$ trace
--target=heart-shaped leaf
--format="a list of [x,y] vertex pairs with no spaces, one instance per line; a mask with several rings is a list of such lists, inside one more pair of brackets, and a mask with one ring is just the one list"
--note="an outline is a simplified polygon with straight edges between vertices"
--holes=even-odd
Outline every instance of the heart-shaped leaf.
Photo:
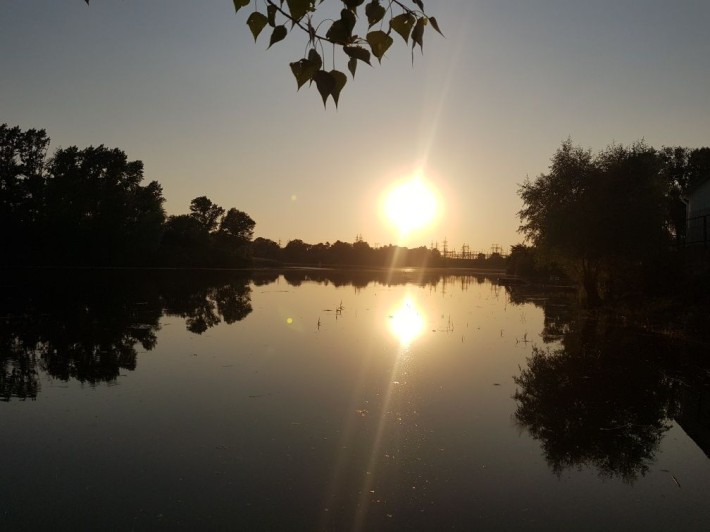
[[428,19],[432,26],[440,35],[444,36],[444,35],[440,29],[437,21],[435,17],[429,17],[429,19]]
[[366,37],[367,41],[371,48],[373,54],[378,60],[380,62],[386,51],[393,43],[393,39],[384,32],[380,30],[376,30],[368,33]]
[[362,47],[358,46],[344,46],[343,50],[349,57],[357,59],[362,61],[370,65],[370,51]]
[[309,10],[312,4],[312,0],[287,0],[287,4],[292,18],[296,21],[300,20]]
[[404,13],[390,19],[390,27],[395,31],[408,43],[409,36],[413,28],[416,21],[416,17],[410,13]]
[[423,40],[424,28],[427,24],[427,20],[424,16],[418,19],[412,32],[412,41],[413,39],[412,47],[413,49],[418,44],[423,52]]
[[313,77],[313,78],[316,83],[317,88],[323,100],[324,106],[325,107],[327,98],[331,95],[336,85],[336,81],[331,75],[331,74],[323,70],[319,70]]
[[271,35],[269,45],[266,49],[270,48],[274,44],[282,40],[286,37],[288,32],[286,27],[284,25],[280,25],[275,27]]
[[333,42],[340,44],[345,44],[349,39],[351,34],[342,20],[335,20],[332,24],[326,33],[326,38]]
[[343,73],[337,70],[331,70],[329,74],[332,78],[334,80],[335,84],[332,90],[332,96],[334,101],[337,109],[339,98],[340,92],[347,82],[347,76]]
[[[233,0],[234,5],[235,9],[235,12],[238,12],[240,8],[245,7],[250,4],[250,0]],[[87,4],[88,4],[88,0],[87,0]]]
[[318,71],[319,67],[309,60],[304,58],[297,62],[290,63],[290,67],[297,81],[298,90],[307,82],[311,80],[316,72]]
[[346,28],[348,32],[348,36],[352,35],[352,32],[356,24],[356,17],[354,13],[344,8],[341,12],[341,20]]
[[320,70],[322,66],[322,61],[321,57],[317,52],[315,49],[311,49],[308,54],[308,60],[312,62],[316,67],[316,70]]
[[251,13],[247,20],[247,24],[250,29],[256,43],[256,41],[258,36],[266,25],[268,24],[268,18],[264,14],[254,11],[256,12]]
[[276,25],[276,18],[277,8],[274,4],[269,4],[267,7],[267,15],[268,23],[271,27],[275,27]]
[[369,27],[371,27],[375,24],[383,19],[386,13],[386,9],[379,3],[379,0],[371,0],[373,1],[366,5],[365,11],[368,21]]

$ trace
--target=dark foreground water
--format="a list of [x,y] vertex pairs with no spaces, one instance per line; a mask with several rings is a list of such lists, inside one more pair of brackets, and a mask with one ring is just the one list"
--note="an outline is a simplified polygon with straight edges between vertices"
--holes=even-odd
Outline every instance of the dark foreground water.
[[354,530],[709,530],[710,518],[710,396],[707,347],[621,330],[604,319],[582,318],[570,309],[565,295],[499,287],[483,276],[417,272],[367,273],[295,272],[244,277],[233,272],[65,272],[4,275],[0,306],[0,530]]

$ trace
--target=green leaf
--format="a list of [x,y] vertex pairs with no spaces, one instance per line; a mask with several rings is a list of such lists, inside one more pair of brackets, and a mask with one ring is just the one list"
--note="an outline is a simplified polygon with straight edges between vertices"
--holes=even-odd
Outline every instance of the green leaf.
[[276,18],[277,8],[274,4],[269,4],[267,7],[267,13],[268,23],[271,27],[275,27],[276,25]]
[[423,13],[424,9],[424,6],[422,0],[413,0],[416,5],[419,6],[420,9]]
[[429,17],[429,21],[434,29],[441,35],[444,36],[440,29],[437,21],[435,17]]
[[270,48],[274,44],[282,40],[286,37],[288,32],[286,27],[284,25],[280,25],[275,27],[271,35],[269,45],[266,49]]
[[[235,13],[239,11],[240,8],[245,7],[250,4],[250,0],[233,0],[234,5],[235,9]],[[87,0],[87,4],[88,4],[88,0]]]
[[386,13],[386,9],[381,5],[380,6],[379,0],[373,0],[366,6],[365,11],[368,21],[369,27],[371,27],[375,24],[383,19]]
[[373,54],[378,60],[380,62],[386,51],[393,43],[393,39],[384,32],[380,30],[376,30],[368,33],[366,38],[371,48]]
[[336,85],[336,81],[331,75],[331,74],[323,70],[319,70],[313,77],[313,78],[316,83],[317,88],[323,100],[324,106],[325,107],[327,98],[331,95]]
[[370,51],[364,48],[359,46],[344,46],[343,50],[349,57],[358,59],[370,65]]
[[408,43],[409,36],[416,21],[416,17],[409,13],[404,13],[392,18],[390,21],[390,27],[395,31]]
[[348,62],[348,68],[353,78],[355,77],[357,66],[358,61],[355,57],[351,57]]
[[356,24],[356,17],[354,13],[344,8],[341,12],[341,20],[347,29],[349,36],[352,35],[352,31]]
[[335,80],[335,84],[332,90],[332,96],[334,101],[337,109],[339,98],[340,93],[347,82],[347,76],[343,73],[337,70],[330,70],[330,76]]
[[255,43],[258,36],[266,25],[267,25],[268,21],[267,17],[263,14],[259,12],[254,12],[247,18],[247,23],[254,37]]
[[332,24],[326,33],[326,38],[331,41],[340,44],[345,44],[349,39],[351,35],[347,28],[342,20],[335,20]]
[[292,18],[297,21],[301,19],[310,9],[312,4],[312,0],[287,0],[287,4]]
[[322,61],[321,57],[315,49],[311,49],[309,52],[308,56],[308,60],[312,62],[316,66],[316,70],[320,70],[322,66]]
[[306,82],[311,81],[314,75],[318,70],[320,66],[315,64],[311,61],[304,58],[297,62],[290,63],[291,70],[297,81],[298,89],[300,89]]
[[424,16],[418,19],[412,32],[412,39],[413,41],[412,46],[412,50],[418,44],[423,52],[423,40],[424,28],[427,24],[427,20]]

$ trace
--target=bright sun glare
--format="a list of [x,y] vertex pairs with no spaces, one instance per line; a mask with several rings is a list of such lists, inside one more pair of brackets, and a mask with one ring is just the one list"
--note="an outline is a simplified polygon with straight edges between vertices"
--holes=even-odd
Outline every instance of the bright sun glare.
[[439,208],[436,191],[420,177],[416,177],[408,181],[398,183],[386,194],[383,207],[385,216],[399,232],[401,237],[405,237],[414,231],[425,228],[434,221],[438,213]]
[[390,316],[389,326],[392,333],[398,339],[402,345],[407,346],[418,336],[422,333],[425,325],[423,316],[410,297],[406,297],[399,306]]

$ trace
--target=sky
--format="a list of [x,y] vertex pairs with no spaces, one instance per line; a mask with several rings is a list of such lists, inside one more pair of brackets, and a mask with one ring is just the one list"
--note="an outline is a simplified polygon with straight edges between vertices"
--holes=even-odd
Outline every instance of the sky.
[[[651,146],[710,146],[710,1],[699,0],[424,0],[428,15],[436,17],[445,38],[426,28],[423,54],[413,54],[398,36],[380,65],[361,65],[343,90],[337,111],[330,100],[326,110],[315,87],[298,90],[288,64],[305,56],[306,38],[297,31],[267,51],[267,33],[255,43],[246,23],[249,7],[235,14],[231,0],[92,0],[90,7],[82,0],[1,0],[0,15],[0,123],[45,129],[52,140],[51,148],[98,145],[122,148],[130,159],[144,161],[146,180],[162,183],[168,215],[187,213],[191,199],[203,195],[225,208],[237,207],[256,220],[255,235],[286,243],[296,237],[310,243],[352,241],[359,235],[372,245],[403,244],[410,247],[446,241],[450,250],[466,244],[473,251],[489,251],[494,244],[507,248],[522,241],[517,214],[522,206],[517,192],[522,182],[546,172],[552,155],[565,139],[596,151],[614,143],[628,144],[643,138]],[[419,174],[439,195],[439,214],[431,224],[404,238],[382,216],[382,194],[395,184]],[[338,51],[334,67],[347,72],[345,57]]]

